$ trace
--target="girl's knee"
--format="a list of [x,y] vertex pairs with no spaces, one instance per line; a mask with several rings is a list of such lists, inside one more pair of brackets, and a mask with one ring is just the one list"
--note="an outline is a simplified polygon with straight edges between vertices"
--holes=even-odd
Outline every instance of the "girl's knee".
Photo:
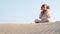
[[35,19],[35,23],[40,23],[41,21],[42,20]]
[[36,19],[35,18],[35,23],[39,23],[40,20]]

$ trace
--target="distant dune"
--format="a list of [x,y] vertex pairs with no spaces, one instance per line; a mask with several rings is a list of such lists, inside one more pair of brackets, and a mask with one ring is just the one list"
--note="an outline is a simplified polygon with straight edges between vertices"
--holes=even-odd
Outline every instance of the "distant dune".
[[60,22],[58,21],[54,23],[43,23],[31,24],[0,24],[0,34],[60,34]]

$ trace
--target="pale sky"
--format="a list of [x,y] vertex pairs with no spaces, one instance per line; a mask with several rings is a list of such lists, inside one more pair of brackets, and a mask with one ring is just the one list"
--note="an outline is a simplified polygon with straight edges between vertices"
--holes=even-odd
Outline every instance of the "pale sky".
[[2,24],[7,23],[17,23],[21,24],[34,23],[34,20],[39,18],[39,14],[41,10],[40,9],[42,4],[48,4],[50,7],[50,11],[49,11],[51,15],[51,22],[56,21],[60,21],[60,2],[59,4],[60,0],[0,0],[0,23],[4,23]]

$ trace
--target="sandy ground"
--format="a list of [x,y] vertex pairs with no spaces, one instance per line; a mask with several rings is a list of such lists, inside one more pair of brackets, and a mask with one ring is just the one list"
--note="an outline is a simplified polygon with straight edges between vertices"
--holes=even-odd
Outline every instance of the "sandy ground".
[[56,22],[54,23],[44,23],[32,24],[0,24],[0,34],[60,34],[60,22]]

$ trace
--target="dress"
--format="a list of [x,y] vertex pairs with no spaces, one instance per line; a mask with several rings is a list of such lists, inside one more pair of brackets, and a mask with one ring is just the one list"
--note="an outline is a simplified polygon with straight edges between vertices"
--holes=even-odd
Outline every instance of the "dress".
[[37,23],[48,22],[50,21],[50,18],[48,18],[49,13],[42,15],[41,13],[39,17],[41,19],[35,19],[35,23]]
[[49,14],[48,12],[47,14],[41,15],[40,16],[41,21],[45,22],[49,22],[50,18],[48,18]]

